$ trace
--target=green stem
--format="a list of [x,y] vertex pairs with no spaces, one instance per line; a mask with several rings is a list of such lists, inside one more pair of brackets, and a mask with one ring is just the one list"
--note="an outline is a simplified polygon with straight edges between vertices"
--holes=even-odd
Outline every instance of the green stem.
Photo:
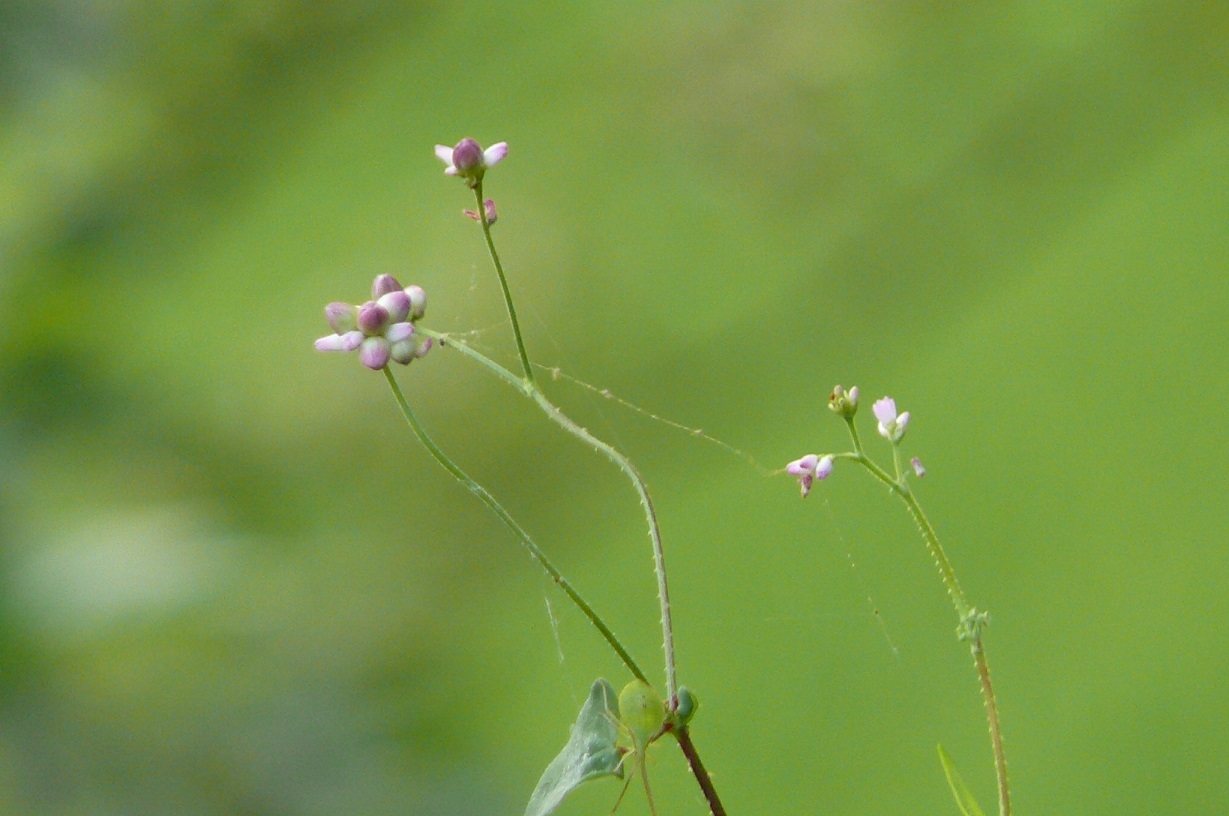
[[594,436],[567,416],[545,396],[536,383],[523,380],[510,371],[461,341],[444,334],[420,328],[419,332],[438,341],[443,346],[454,349],[480,364],[538,404],[550,419],[570,433],[604,455],[619,467],[632,483],[644,511],[653,550],[661,616],[666,677],[666,699],[673,700],[677,697],[676,663],[671,611],[663,548],[656,512],[645,482],[629,459],[613,447]]
[[996,773],[1000,816],[1010,816],[1011,808],[1006,759],[996,698],[984,650],[983,633],[988,617],[970,604],[957,579],[955,572],[938,539],[936,532],[907,483],[902,466],[898,446],[893,444],[893,460],[896,471],[895,479],[865,454],[852,417],[845,417],[854,448],[853,453],[836,455],[858,462],[902,500],[913,518],[939,570],[943,583],[960,621],[957,631],[960,639],[969,643],[977,671],[987,713]]
[[508,283],[491,234],[491,225],[488,219],[484,201],[482,183],[480,179],[473,188],[477,199],[477,211],[489,253],[501,285],[507,312],[509,317],[520,359],[524,380],[529,383],[534,383],[534,376],[528,356]]
[[438,463],[484,503],[518,538],[520,542],[598,631],[636,678],[648,683],[644,674],[613,632],[553,564],[527,533],[489,492],[469,476],[438,447],[419,422],[387,365],[383,370],[395,398],[407,422],[419,440]]
[[979,677],[986,707],[996,771],[1000,816],[1010,816],[1011,810],[1010,794],[1005,754],[996,700],[988,666],[979,636],[973,648],[973,654]]

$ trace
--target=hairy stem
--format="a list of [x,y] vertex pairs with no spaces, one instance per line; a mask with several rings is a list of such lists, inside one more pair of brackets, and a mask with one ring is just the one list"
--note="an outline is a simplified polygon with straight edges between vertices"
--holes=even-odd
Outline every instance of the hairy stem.
[[979,677],[984,699],[995,761],[1000,816],[1010,816],[1011,810],[1010,794],[1006,761],[996,699],[987,662],[979,637],[973,647],[973,654]]
[[679,725],[673,732],[705,797],[708,804],[711,816],[726,816],[725,811],[709,775],[701,760],[698,752],[690,738],[689,728],[685,725]]
[[655,509],[644,480],[627,457],[574,422],[549,400],[535,383],[522,380],[510,371],[461,341],[443,334],[420,328],[423,334],[438,340],[442,346],[454,349],[479,363],[538,404],[551,420],[614,462],[626,475],[636,491],[645,515],[654,556],[663,638],[663,647],[666,677],[666,699],[674,699],[677,695],[676,663],[671,610],[663,547]]
[[958,581],[953,567],[938,539],[937,534],[908,485],[901,463],[898,445],[893,444],[893,458],[896,475],[895,479],[865,454],[852,417],[845,417],[854,447],[852,454],[841,454],[838,458],[848,458],[858,462],[902,500],[918,527],[929,551],[934,559],[944,586],[960,620],[957,631],[960,639],[969,643],[978,675],[987,713],[996,773],[1000,816],[1010,816],[1011,810],[1007,766],[996,698],[983,646],[983,630],[989,617],[971,605]]
[[529,553],[548,574],[598,631],[636,678],[648,683],[643,672],[613,632],[596,612],[561,573],[527,533],[489,492],[469,476],[442,451],[421,425],[396,381],[390,369],[386,366],[383,370],[390,387],[405,419],[419,440],[438,463],[484,503],[517,537]]
[[[535,383],[520,379],[515,374],[455,337],[425,329],[418,329],[421,333],[436,340],[441,346],[453,349],[479,364],[538,404],[551,420],[610,459],[626,474],[636,491],[645,514],[653,549],[661,615],[667,688],[666,698],[672,706],[677,706],[677,683],[672,621],[663,549],[656,512],[645,482],[633,465],[624,455],[577,424],[552,403]],[[681,748],[714,816],[725,816],[725,812],[711,780],[690,737],[687,728],[683,726],[675,730]]]

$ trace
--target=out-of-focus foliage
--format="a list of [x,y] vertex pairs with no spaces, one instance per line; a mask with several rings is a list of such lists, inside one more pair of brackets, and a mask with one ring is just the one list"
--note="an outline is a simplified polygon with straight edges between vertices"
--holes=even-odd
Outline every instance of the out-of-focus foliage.
[[[867,403],[887,392],[914,416],[905,445],[929,470],[918,489],[974,601],[994,615],[986,643],[996,673],[1019,813],[1229,812],[1229,697],[1222,688],[1229,649],[1225,442],[1229,350],[1229,9],[1215,2],[925,4],[684,2],[675,4],[9,0],[0,12],[0,811],[13,814],[480,814],[520,812],[595,676],[621,677],[619,665],[501,527],[412,444],[380,379],[347,356],[313,353],[325,302],[361,299],[374,273],[390,272],[429,291],[428,326],[476,333],[472,342],[511,363],[515,357],[464,185],[443,176],[431,146],[468,136],[512,146],[486,183],[501,212],[496,231],[535,359],[741,448],[768,468],[845,444],[823,401],[832,384],[859,385]],[[590,429],[626,449],[655,490],[672,574],[681,679],[705,698],[692,730],[732,814],[954,812],[933,745],[944,742],[978,801],[995,800],[977,686],[932,566],[903,511],[861,474],[841,465],[802,502],[795,483],[559,379],[549,391]],[[634,495],[613,468],[559,432],[514,393],[443,348],[399,376],[426,423],[551,552],[647,667],[660,647],[649,554]],[[648,754],[661,812],[703,813],[694,783],[665,739]],[[617,786],[584,785],[557,813],[606,812]],[[619,812],[648,812],[630,795]]]

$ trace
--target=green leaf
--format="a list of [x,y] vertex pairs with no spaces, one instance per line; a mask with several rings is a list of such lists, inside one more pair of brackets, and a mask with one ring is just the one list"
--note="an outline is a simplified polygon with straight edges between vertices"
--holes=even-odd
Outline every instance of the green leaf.
[[622,778],[621,753],[616,744],[618,736],[616,694],[611,684],[603,678],[595,681],[572,729],[568,743],[545,770],[526,808],[525,816],[546,816],[556,809],[568,793],[584,782],[601,776],[612,775]]
[[958,806],[964,816],[984,816],[984,813],[963,781],[952,760],[940,743],[937,750],[950,788]]

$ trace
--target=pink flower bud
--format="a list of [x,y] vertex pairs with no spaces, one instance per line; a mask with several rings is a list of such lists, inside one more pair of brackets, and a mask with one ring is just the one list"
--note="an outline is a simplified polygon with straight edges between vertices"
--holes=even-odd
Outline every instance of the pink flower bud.
[[451,155],[452,164],[458,175],[466,175],[484,164],[484,155],[481,146],[471,138],[464,138],[454,148]]
[[359,357],[363,365],[373,370],[378,370],[386,367],[391,355],[390,343],[382,336],[373,336],[365,339],[359,348]]
[[325,307],[325,316],[331,328],[338,334],[343,334],[357,328],[358,308],[350,304],[341,302],[334,302]]
[[381,334],[389,322],[389,311],[374,301],[370,301],[359,308],[358,319],[358,326],[366,335],[371,336]]
[[377,299],[386,294],[396,291],[401,290],[401,286],[395,277],[389,274],[381,274],[374,279],[372,289],[372,298]]
[[377,303],[389,312],[389,322],[394,323],[404,321],[411,311],[411,299],[403,289],[398,289],[379,296]]
[[425,313],[426,303],[426,297],[425,290],[420,286],[416,285],[412,285],[405,288],[405,293],[409,298],[411,306],[410,311],[410,318],[416,320],[423,317]]

